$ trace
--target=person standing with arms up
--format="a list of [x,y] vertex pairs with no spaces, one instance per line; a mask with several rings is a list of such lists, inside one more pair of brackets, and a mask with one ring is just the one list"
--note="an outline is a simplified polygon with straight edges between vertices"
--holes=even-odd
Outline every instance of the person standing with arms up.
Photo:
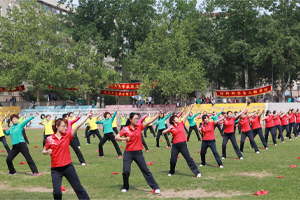
[[200,112],[194,115],[192,114],[194,113],[190,112],[188,117],[187,118],[188,121],[190,126],[189,125],[189,130],[187,138],[187,142],[188,142],[191,134],[194,129],[195,132],[199,142],[201,141],[198,131],[197,125],[196,124],[194,118],[200,114]]
[[282,133],[282,129],[280,121],[280,116],[282,112],[277,113],[277,112],[275,109],[273,112],[274,117],[273,118],[274,121],[275,133],[277,129],[279,133],[278,135],[278,139],[281,138],[283,144],[284,142],[284,138]]
[[186,122],[187,118],[187,117],[190,113],[193,107],[192,103],[189,110],[180,123],[178,115],[174,114],[170,117],[170,121],[171,126],[162,132],[164,134],[168,133],[168,132],[172,134],[173,138],[173,143],[171,151],[170,166],[170,170],[168,176],[173,176],[175,173],[175,169],[177,161],[177,157],[179,153],[181,153],[185,159],[188,165],[191,170],[195,175],[195,177],[200,178],[201,174],[196,165],[192,157],[191,157],[186,143],[187,139],[184,128],[184,123]]
[[[149,123],[149,127],[148,125],[144,130],[144,136],[146,139],[147,135],[146,133],[148,129],[150,129],[150,131],[153,135],[155,139],[156,137],[154,130],[152,126],[152,122],[150,125]],[[146,122],[151,119],[151,114],[149,113],[145,120],[145,122]]]
[[51,155],[51,173],[53,188],[53,195],[54,199],[62,199],[61,183],[64,175],[74,190],[77,196],[80,200],[90,199],[86,191],[81,184],[78,176],[72,162],[69,146],[79,128],[86,120],[90,116],[91,110],[83,120],[76,125],[73,130],[68,126],[69,122],[65,119],[61,118],[55,121],[53,128],[54,134],[48,137],[44,148],[42,152],[45,155]]
[[[18,118],[18,124],[19,124],[23,123],[24,119],[31,115],[32,115],[32,113],[28,114],[23,117],[22,118],[20,113],[17,114]],[[29,142],[26,134],[25,129],[24,127],[25,127],[27,123],[25,125],[22,130],[22,134],[24,139],[27,145],[28,143],[29,145]],[[30,121],[29,119],[28,123]]]
[[38,124],[45,126],[44,127],[44,131],[45,129],[44,134],[43,142],[43,146],[44,148],[47,137],[53,134],[54,133],[52,128],[52,124],[53,126],[55,119],[56,121],[56,115],[54,121],[51,121],[51,117],[52,116],[48,115],[44,118],[47,120],[41,120],[43,121]]
[[266,112],[266,116],[262,119],[266,122],[265,129],[265,139],[267,144],[268,142],[269,131],[270,132],[271,132],[272,137],[273,141],[273,143],[276,147],[277,146],[276,135],[276,130],[274,126],[274,116],[272,115],[270,110],[267,110]]
[[38,170],[31,156],[28,148],[25,142],[24,138],[22,134],[23,129],[27,123],[35,118],[40,113],[36,112],[34,115],[25,120],[21,123],[18,123],[19,119],[18,118],[19,115],[14,114],[10,116],[10,118],[13,124],[9,130],[4,132],[5,135],[10,135],[12,144],[12,148],[8,155],[6,159],[7,167],[8,165],[9,173],[6,175],[15,175],[16,171],[12,162],[17,155],[21,152],[25,158],[33,174],[33,176],[38,176],[43,174],[39,174]]
[[282,128],[282,133],[283,135],[283,131],[286,130],[286,134],[285,138],[289,137],[290,141],[291,139],[291,135],[288,122],[287,121],[289,118],[287,112],[288,114],[288,110],[287,110],[281,114],[280,117],[281,124]]
[[242,153],[238,147],[235,136],[234,129],[235,120],[237,120],[242,113],[245,112],[245,108],[244,110],[235,116],[232,116],[232,111],[227,111],[226,117],[224,120],[224,125],[225,127],[223,136],[222,151],[222,159],[226,159],[226,147],[228,140],[231,140],[231,142],[237,155],[240,158],[238,159],[243,159]]
[[3,129],[3,125],[5,125],[5,120],[8,116],[10,113],[10,111],[8,111],[8,112],[5,116],[0,123],[0,140],[3,144],[8,154],[10,153],[10,149],[8,145],[7,144]]
[[99,137],[99,143],[102,139],[102,136],[100,134],[98,129],[97,122],[101,115],[101,114],[93,118],[93,112],[92,115],[90,115],[86,123],[86,126],[87,124],[90,128],[89,131],[87,135],[87,143],[89,146],[90,142],[90,137],[92,134],[97,135],[98,139]]
[[104,136],[101,140],[99,144],[99,156],[97,157],[104,157],[103,148],[103,146],[109,138],[111,140],[117,152],[118,156],[118,158],[122,158],[122,154],[120,150],[119,146],[116,141],[113,132],[112,124],[117,114],[119,107],[117,107],[117,109],[114,113],[112,117],[111,116],[110,112],[105,112],[104,115],[104,120],[95,122],[98,124],[103,124],[103,128]]
[[[149,124],[154,122],[159,116],[164,115],[161,110],[157,115],[153,117],[146,123],[137,125],[140,119],[140,115],[137,113],[130,113],[129,118],[126,123],[126,126],[115,137],[117,141],[126,141],[127,144],[124,152],[123,165],[123,186],[121,192],[127,192],[129,189],[129,176],[131,171],[131,167],[132,161],[135,161],[138,166],[143,174],[149,186],[153,189],[152,193],[158,194],[160,193],[160,189],[152,174],[148,168],[145,161],[142,150],[143,149],[142,140],[141,138],[143,129],[149,125]],[[122,138],[123,135],[126,138]]]
[[257,134],[258,134],[260,138],[263,145],[264,145],[265,149],[269,149],[268,148],[267,144],[263,135],[262,127],[260,122],[260,118],[264,112],[264,110],[259,114],[257,113],[261,110],[257,110],[252,117],[253,118],[249,121],[252,123],[253,137],[255,138]]
[[[157,124],[158,129],[158,133],[156,139],[156,148],[159,148],[159,141],[160,137],[162,134],[162,133],[166,128],[165,123],[167,119],[172,115],[170,114],[168,112],[166,117],[164,117],[164,113],[160,113],[159,118],[152,124],[156,124],[157,122],[158,126]],[[169,149],[171,146],[170,142],[167,135],[165,133],[164,136],[167,143],[166,149],[167,148]]]

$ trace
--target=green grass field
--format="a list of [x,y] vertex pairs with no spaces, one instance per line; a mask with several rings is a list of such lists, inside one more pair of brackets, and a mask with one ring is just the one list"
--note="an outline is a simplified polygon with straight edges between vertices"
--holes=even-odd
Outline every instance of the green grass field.
[[[171,149],[165,149],[166,143],[163,137],[160,149],[155,149],[155,140],[150,132],[146,139],[150,152],[144,154],[146,162],[151,162],[155,164],[148,167],[161,188],[161,194],[154,196],[137,166],[133,161],[130,179],[130,190],[126,193],[121,193],[122,181],[122,159],[117,159],[117,155],[112,144],[107,142],[104,146],[105,157],[98,159],[98,138],[91,138],[91,145],[86,145],[86,139],[82,137],[84,131],[80,130],[78,134],[81,144],[81,150],[88,166],[81,166],[75,154],[71,148],[72,159],[82,184],[89,194],[91,199],[146,199],[150,198],[199,199],[300,199],[299,183],[300,154],[299,150],[300,138],[288,140],[283,144],[279,142],[277,147],[271,145],[269,138],[269,150],[262,150],[262,144],[257,137],[256,139],[261,154],[255,154],[247,139],[243,155],[245,160],[236,160],[236,155],[230,142],[227,147],[227,160],[222,160],[224,165],[223,169],[216,167],[217,163],[209,149],[207,155],[207,166],[198,168],[202,174],[202,178],[198,179],[194,177],[181,154],[177,163],[175,176],[168,177],[170,155]],[[0,179],[1,199],[52,199],[52,184],[50,170],[50,157],[42,155],[42,137],[43,130],[26,130],[27,135],[30,142],[29,149],[39,171],[44,176],[33,177],[28,165],[19,165],[20,161],[26,162],[25,158],[20,154],[15,158],[14,163],[17,172],[16,176],[7,176],[8,171],[6,163],[7,152],[0,152]],[[188,146],[190,153],[198,166],[201,162],[199,152],[202,144],[196,141],[196,136],[193,132]],[[67,189],[63,196],[64,199],[77,199],[76,195],[68,182],[64,178],[62,184]],[[221,154],[221,145],[222,139],[220,135],[216,134],[218,152]],[[262,189],[270,191],[267,195],[261,196],[252,195]],[[119,146],[123,146],[122,153],[127,143],[119,142]],[[111,175],[111,172],[119,172],[119,175]],[[289,168],[293,164],[299,166],[295,168]],[[0,142],[0,150],[5,149]],[[7,141],[11,148],[10,137]],[[236,134],[238,142],[241,136]],[[278,176],[285,176],[279,179]]]

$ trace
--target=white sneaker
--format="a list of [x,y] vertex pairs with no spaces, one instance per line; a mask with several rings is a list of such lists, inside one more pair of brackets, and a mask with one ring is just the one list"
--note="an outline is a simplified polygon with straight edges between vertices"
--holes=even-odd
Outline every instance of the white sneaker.
[[127,191],[127,189],[123,189],[120,191],[126,193]]
[[238,158],[241,160],[243,160],[243,157]]
[[154,193],[156,194],[160,194],[160,189],[156,189]]
[[286,136],[285,138],[287,138]]
[[200,173],[198,174],[197,174],[196,178],[201,178],[201,173]]
[[291,140],[293,139],[288,139]]
[[273,145],[276,146],[277,146],[277,144]]
[[224,168],[223,165],[220,165],[219,168]]
[[227,159],[224,157],[222,157],[222,159]]
[[268,149],[268,147],[264,148],[267,149]]
[[259,151],[256,151],[256,154],[259,154]]
[[82,146],[78,146],[79,150],[81,147]]
[[198,166],[202,167],[206,165],[201,164]]
[[85,166],[86,166],[86,163],[83,163],[80,165]]
[[168,175],[169,177],[173,175],[169,173]]
[[252,149],[252,147],[249,148]]
[[284,141],[281,142],[284,143]]
[[88,145],[90,145],[90,143],[85,144]]

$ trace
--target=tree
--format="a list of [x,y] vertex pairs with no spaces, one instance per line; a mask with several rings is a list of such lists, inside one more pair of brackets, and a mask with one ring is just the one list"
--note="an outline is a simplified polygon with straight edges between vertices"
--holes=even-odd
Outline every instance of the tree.
[[151,83],[157,80],[158,87],[162,90],[162,95],[168,95],[171,103],[173,103],[174,95],[179,94],[185,95],[196,90],[204,90],[207,84],[206,80],[204,77],[204,69],[201,62],[194,56],[189,54],[190,52],[190,42],[184,33],[191,28],[191,24],[186,20],[179,24],[177,21],[172,23],[163,21],[156,22],[157,26],[151,30],[147,38],[143,43],[139,45],[135,54],[131,59],[132,73],[145,82],[138,91],[148,97],[151,90]]

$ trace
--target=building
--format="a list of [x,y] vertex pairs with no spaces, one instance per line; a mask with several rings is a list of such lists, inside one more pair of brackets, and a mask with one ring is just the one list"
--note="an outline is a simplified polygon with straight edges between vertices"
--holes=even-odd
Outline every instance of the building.
[[[47,12],[54,14],[65,14],[69,12],[69,7],[68,9],[66,5],[59,5],[58,7],[58,1],[54,0],[37,0],[38,4],[39,4],[44,7]],[[15,6],[19,7],[19,3],[23,0],[0,0],[0,16],[5,17],[9,17],[9,13],[12,12],[14,6]],[[22,101],[21,92],[10,92],[12,93],[4,92],[0,92],[0,102],[4,102],[8,99],[10,99],[14,95],[17,101]],[[29,86],[28,84],[24,83],[25,87]]]

